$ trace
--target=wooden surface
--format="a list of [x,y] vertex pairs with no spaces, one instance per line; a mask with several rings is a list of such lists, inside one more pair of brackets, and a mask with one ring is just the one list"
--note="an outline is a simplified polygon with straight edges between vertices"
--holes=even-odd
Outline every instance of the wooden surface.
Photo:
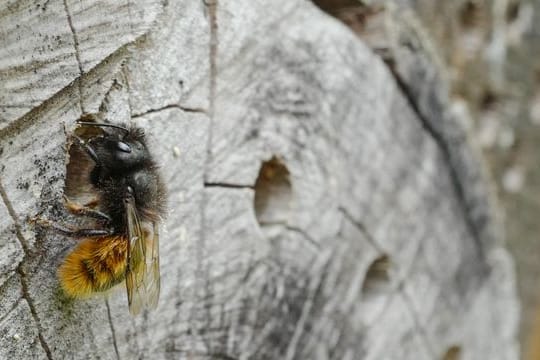
[[[3,201],[0,205],[0,358],[205,359],[438,359],[459,355],[464,359],[518,359],[516,331],[518,313],[512,262],[504,248],[480,163],[461,120],[450,113],[438,69],[426,61],[423,48],[402,40],[417,36],[404,25],[386,36],[395,61],[392,69],[358,37],[310,3],[298,0],[197,2],[191,1],[49,1],[39,7],[29,0],[0,6],[0,191]],[[36,233],[26,220],[37,213],[62,220],[61,201],[66,167],[64,130],[71,131],[81,112],[97,113],[115,122],[132,121],[149,130],[153,152],[160,163],[170,193],[169,214],[162,227],[162,294],[158,310],[135,319],[129,316],[123,291],[84,301],[67,301],[59,291],[55,271],[61,259],[76,242],[51,233]],[[38,33],[63,39],[40,53],[34,45]],[[400,24],[389,11],[390,23]],[[30,61],[38,53],[44,60]]]

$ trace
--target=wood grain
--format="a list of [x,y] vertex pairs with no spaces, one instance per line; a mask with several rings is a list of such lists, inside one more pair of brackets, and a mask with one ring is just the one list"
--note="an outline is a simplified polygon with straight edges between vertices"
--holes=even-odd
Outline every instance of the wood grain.
[[[63,67],[74,67],[67,83],[48,82],[29,74],[30,64],[11,71],[0,65],[0,78],[42,89],[36,97],[27,91],[0,96],[3,104],[22,104],[18,111],[3,111],[4,126],[0,133],[1,228],[4,253],[0,256],[2,304],[0,308],[0,332],[8,335],[0,343],[0,356],[12,358],[197,359],[438,359],[457,348],[463,359],[517,359],[517,305],[512,261],[502,246],[494,209],[481,163],[459,119],[450,115],[442,77],[430,62],[413,62],[414,56],[426,56],[420,46],[406,55],[398,42],[392,53],[403,62],[392,68],[351,31],[306,1],[236,1],[204,3],[189,1],[151,2],[67,2],[70,22],[66,20],[65,8],[51,1],[48,10],[58,6],[57,18],[25,15],[38,26],[58,32],[61,18],[66,39],[77,39],[78,56],[51,60],[49,75]],[[65,135],[84,110],[115,122],[133,122],[148,130],[151,149],[159,162],[169,190],[169,214],[163,225],[161,248],[163,289],[158,310],[133,319],[128,314],[124,289],[85,301],[70,301],[59,292],[55,269],[76,241],[33,229],[26,220],[37,214],[69,222],[60,205],[66,169]],[[14,28],[24,10],[9,5],[0,14],[2,28]],[[53,46],[53,51],[74,54],[72,42],[68,51],[66,44]],[[415,77],[420,68],[431,71],[430,76]],[[26,28],[20,35],[31,38],[34,34]],[[410,34],[404,26],[397,34]]]

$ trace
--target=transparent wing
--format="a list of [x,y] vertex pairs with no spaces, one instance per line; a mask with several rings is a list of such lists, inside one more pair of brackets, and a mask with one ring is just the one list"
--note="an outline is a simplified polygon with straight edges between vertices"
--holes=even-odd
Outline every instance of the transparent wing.
[[126,275],[126,285],[130,314],[136,315],[146,308],[152,309],[156,307],[158,302],[160,290],[159,255],[159,237],[157,224],[153,224],[153,230],[144,232],[132,197],[126,200],[126,209],[128,233],[128,253]]
[[147,256],[147,267],[145,283],[146,287],[146,299],[148,308],[155,309],[158,303],[160,292],[160,276],[159,253],[159,231],[157,223],[153,223],[153,236],[149,245],[147,246],[150,252]]

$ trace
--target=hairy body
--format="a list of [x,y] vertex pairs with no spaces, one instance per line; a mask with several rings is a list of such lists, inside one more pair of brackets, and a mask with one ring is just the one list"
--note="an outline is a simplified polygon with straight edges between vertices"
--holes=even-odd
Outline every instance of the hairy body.
[[59,279],[63,290],[68,296],[76,298],[85,298],[97,292],[103,292],[108,290],[122,282],[125,277],[127,253],[127,237],[118,235],[83,239],[79,245],[67,255],[62,264],[58,270]]

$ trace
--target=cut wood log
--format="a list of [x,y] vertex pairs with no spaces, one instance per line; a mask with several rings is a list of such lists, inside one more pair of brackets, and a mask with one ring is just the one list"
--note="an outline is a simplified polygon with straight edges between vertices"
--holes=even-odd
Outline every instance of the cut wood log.
[[[403,40],[415,37],[390,9],[385,15],[398,31],[388,34],[392,66],[354,33],[309,2],[297,0],[256,1],[244,0],[211,2],[130,0],[126,2],[51,0],[39,5],[29,0],[0,5],[0,191],[1,197],[0,358],[204,359],[518,359],[516,336],[518,307],[512,261],[502,245],[497,217],[481,162],[460,119],[450,112],[444,81],[422,47]],[[77,159],[67,159],[66,135],[84,112],[118,123],[131,122],[146,129],[169,191],[169,214],[162,225],[161,254],[162,293],[158,310],[130,318],[123,289],[100,297],[77,301],[66,299],[60,290],[55,270],[77,241],[35,228],[27,221],[37,214],[61,221],[68,220],[61,206],[67,170]]]

